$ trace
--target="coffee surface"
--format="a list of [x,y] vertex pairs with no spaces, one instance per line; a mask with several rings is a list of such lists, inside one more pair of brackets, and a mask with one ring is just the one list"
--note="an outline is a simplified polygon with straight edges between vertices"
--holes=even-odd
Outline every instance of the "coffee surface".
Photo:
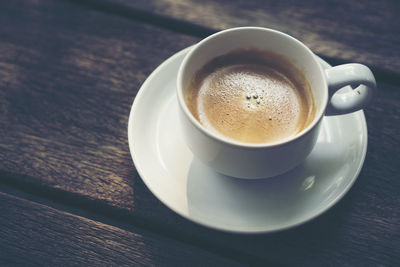
[[249,143],[266,143],[275,142],[298,133],[307,126],[314,116],[315,110],[311,90],[303,74],[299,71],[288,61],[282,57],[269,52],[254,50],[238,50],[214,59],[206,64],[198,71],[185,92],[186,102],[191,112],[198,121],[205,127],[224,136],[234,140]]

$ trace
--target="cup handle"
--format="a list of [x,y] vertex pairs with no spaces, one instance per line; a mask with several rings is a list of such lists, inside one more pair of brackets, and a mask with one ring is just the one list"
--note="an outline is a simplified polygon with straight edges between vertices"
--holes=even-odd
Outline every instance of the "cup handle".
[[[330,101],[326,111],[326,115],[336,115],[353,112],[361,109],[365,107],[371,99],[373,93],[376,89],[376,82],[373,74],[369,68],[361,64],[352,63],[350,64],[345,64],[333,67],[325,70],[325,75],[327,80],[329,91]],[[348,85],[352,86],[353,90],[342,93],[337,91],[343,87]]]

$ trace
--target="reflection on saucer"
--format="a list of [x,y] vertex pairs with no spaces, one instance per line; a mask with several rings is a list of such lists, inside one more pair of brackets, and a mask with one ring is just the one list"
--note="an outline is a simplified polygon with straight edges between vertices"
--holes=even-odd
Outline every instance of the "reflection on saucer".
[[323,206],[317,207],[325,201],[332,201],[335,196],[331,192],[347,186],[347,180],[333,181],[328,178],[339,175],[343,171],[342,166],[346,166],[340,152],[346,150],[340,144],[337,135],[329,136],[331,126],[324,122],[322,130],[318,140],[318,144],[304,163],[292,170],[282,175],[270,178],[254,180],[247,180],[230,177],[217,173],[194,158],[191,163],[187,178],[187,197],[189,216],[199,221],[210,222],[217,224],[231,225],[244,231],[250,227],[260,231],[265,230],[265,225],[269,226],[271,230],[282,227],[288,227],[301,217],[307,216],[310,208],[322,210]]

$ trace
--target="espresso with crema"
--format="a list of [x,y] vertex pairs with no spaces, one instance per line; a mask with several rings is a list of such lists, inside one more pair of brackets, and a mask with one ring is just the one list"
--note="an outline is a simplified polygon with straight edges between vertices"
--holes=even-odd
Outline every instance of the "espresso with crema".
[[315,116],[315,106],[311,89],[309,84],[301,71],[295,68],[286,58],[270,52],[251,49],[240,49],[215,58],[207,63],[196,73],[185,91],[185,100],[193,116],[206,128],[226,137],[240,142],[261,144],[275,142],[297,134],[309,125]]

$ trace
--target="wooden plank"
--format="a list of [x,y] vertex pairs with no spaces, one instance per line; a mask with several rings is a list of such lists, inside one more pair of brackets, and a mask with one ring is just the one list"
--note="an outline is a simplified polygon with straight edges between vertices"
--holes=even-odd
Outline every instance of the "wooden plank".
[[[164,0],[103,0],[99,1],[85,0],[83,2],[88,3],[107,10],[111,12],[123,9],[141,10],[150,14],[155,14],[208,28],[212,31],[241,26],[258,26],[276,29],[287,33],[297,38],[306,44],[317,54],[326,58],[336,58],[343,62],[357,62],[399,74],[400,64],[400,54],[398,50],[400,42],[400,19],[398,15],[400,8],[399,2],[394,0],[374,1],[353,1],[331,0],[322,2],[317,0],[307,1],[274,1],[248,0],[244,1],[214,0],[197,1],[185,0],[178,1]],[[202,34],[208,32],[195,26],[192,31]],[[168,27],[167,23],[163,24]]]
[[64,189],[80,195],[97,198],[109,203],[116,203],[120,207],[133,209],[134,205],[133,183],[137,177],[130,158],[127,140],[127,123],[131,104],[141,84],[155,67],[175,52],[194,43],[196,39],[178,34],[174,34],[149,26],[85,9],[70,3],[53,3],[53,1],[15,1],[0,8],[3,27],[0,30],[0,82],[1,112],[0,116],[1,154],[1,169],[29,176],[28,181]]
[[220,257],[206,251],[135,228],[130,231],[58,210],[0,192],[0,244],[0,265],[5,266],[120,266],[209,266],[213,265],[230,266],[239,266],[241,265],[231,260]]
[[1,3],[0,59],[0,180],[19,188],[82,208],[136,224],[166,236],[205,248],[216,253],[253,264],[261,264],[271,261],[287,265],[306,266],[341,265],[396,265],[400,260],[396,250],[399,246],[399,201],[396,190],[400,185],[397,157],[400,132],[399,102],[400,88],[383,83],[373,105],[366,112],[370,135],[367,159],[359,179],[349,194],[336,207],[314,221],[296,229],[270,235],[247,236],[222,233],[200,227],[181,218],[162,205],[146,188],[137,174],[131,161],[127,143],[126,128],[131,103],[141,84],[150,72],[160,63],[175,52],[197,41],[199,39],[142,24],[136,21],[107,14],[66,2],[43,0],[34,2],[21,0]]

